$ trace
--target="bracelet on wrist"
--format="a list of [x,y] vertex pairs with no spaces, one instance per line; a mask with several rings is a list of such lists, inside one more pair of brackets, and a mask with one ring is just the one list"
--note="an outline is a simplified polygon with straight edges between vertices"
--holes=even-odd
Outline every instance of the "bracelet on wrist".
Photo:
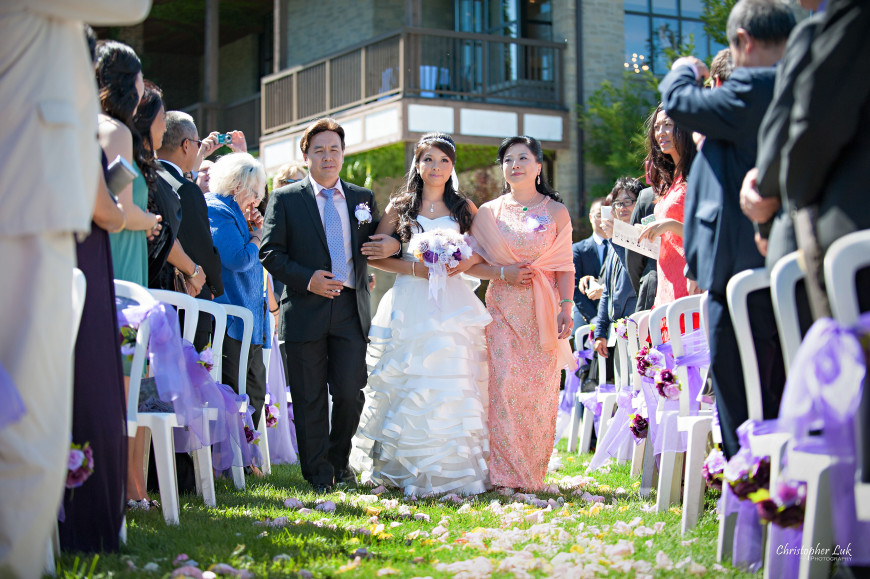
[[560,308],[562,304],[569,303],[573,305],[574,303],[572,299],[564,298],[566,299],[561,299],[559,302],[559,303]]
[[507,280],[506,279],[504,275],[504,266],[501,266],[500,269],[499,279],[503,281]]
[[412,277],[416,277],[415,270],[415,262],[413,261],[411,261],[411,273]]
[[185,276],[189,279],[195,278],[198,274],[200,271],[200,266],[196,263],[195,266],[194,270],[192,274],[185,274]]
[[280,306],[273,309],[269,309],[270,313],[274,314],[278,312],[280,310]]

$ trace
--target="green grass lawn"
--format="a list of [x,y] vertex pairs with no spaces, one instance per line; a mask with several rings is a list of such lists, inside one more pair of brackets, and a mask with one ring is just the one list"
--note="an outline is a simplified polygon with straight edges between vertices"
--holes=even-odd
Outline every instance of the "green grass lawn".
[[[315,496],[303,480],[298,466],[274,466],[272,475],[262,479],[248,478],[246,491],[237,491],[229,480],[216,480],[217,508],[206,508],[198,496],[181,496],[180,526],[167,527],[159,511],[127,513],[128,541],[120,554],[85,555],[66,552],[58,561],[59,577],[167,577],[178,568],[176,558],[184,553],[204,571],[211,569],[220,577],[230,576],[218,563],[249,572],[252,577],[545,577],[634,576],[683,577],[693,574],[712,577],[750,576],[715,563],[717,522],[713,508],[719,493],[707,490],[706,508],[695,531],[686,537],[680,534],[680,508],[660,514],[648,511],[653,503],[638,496],[639,480],[629,477],[629,463],[595,473],[579,492],[604,497],[604,503],[588,503],[562,483],[561,494],[538,493],[538,499],[555,503],[544,509],[490,492],[458,502],[427,499],[407,503],[400,492],[387,492],[375,497],[362,487],[357,493]],[[559,446],[563,469],[549,474],[549,482],[558,484],[564,477],[586,476],[584,464],[591,456],[566,454],[563,440]],[[317,498],[335,502],[335,512],[314,510]],[[310,512],[284,507],[284,500],[295,496]]]

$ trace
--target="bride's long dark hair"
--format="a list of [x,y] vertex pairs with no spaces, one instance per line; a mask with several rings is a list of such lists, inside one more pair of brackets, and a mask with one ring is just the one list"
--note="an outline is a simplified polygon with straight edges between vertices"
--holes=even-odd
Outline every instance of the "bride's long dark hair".
[[[403,243],[409,241],[415,227],[419,227],[416,219],[420,212],[424,184],[422,178],[417,170],[417,165],[423,152],[430,147],[435,147],[446,155],[455,166],[456,158],[455,142],[448,134],[435,132],[426,134],[422,137],[415,147],[413,163],[401,188],[391,196],[391,202],[397,213],[398,219],[396,230]],[[453,218],[460,225],[460,231],[464,233],[470,230],[473,217],[468,205],[468,198],[454,188],[453,180],[449,178],[444,189],[443,200]]]

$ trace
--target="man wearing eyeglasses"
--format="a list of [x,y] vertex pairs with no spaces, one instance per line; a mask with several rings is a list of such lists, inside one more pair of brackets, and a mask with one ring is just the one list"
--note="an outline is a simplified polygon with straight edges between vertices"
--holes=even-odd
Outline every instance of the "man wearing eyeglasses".
[[[189,114],[179,111],[167,111],[166,116],[166,130],[162,147],[157,151],[161,166],[160,176],[168,182],[179,197],[182,209],[182,218],[177,237],[184,250],[197,266],[205,272],[206,280],[201,292],[197,297],[201,299],[211,299],[223,294],[220,256],[212,241],[208,218],[208,212],[202,190],[197,184],[184,178],[184,174],[198,169],[202,159],[218,147],[216,132],[200,142],[193,118]],[[199,319],[194,344],[199,351],[208,344],[211,328],[210,316],[202,314]]]

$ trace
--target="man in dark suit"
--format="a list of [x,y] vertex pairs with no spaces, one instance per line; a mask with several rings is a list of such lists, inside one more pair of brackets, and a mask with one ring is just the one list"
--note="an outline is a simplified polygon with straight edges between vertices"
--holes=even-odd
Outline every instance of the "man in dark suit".
[[[636,311],[652,310],[657,292],[657,260],[648,257],[630,250],[626,250],[626,268],[633,287],[637,296]],[[652,186],[642,190],[639,195],[630,220],[631,225],[640,224],[645,217],[653,214],[655,204],[654,200],[655,194]]]
[[[224,293],[223,287],[220,256],[213,244],[209,224],[207,206],[202,192],[196,184],[184,178],[183,174],[193,170],[202,146],[207,149],[212,144],[199,141],[196,127],[192,117],[182,111],[167,111],[166,116],[166,129],[162,146],[157,152],[162,168],[159,172],[160,176],[170,184],[181,201],[182,216],[177,238],[186,253],[205,274],[206,279],[198,298],[210,300]],[[211,317],[201,313],[198,323],[194,344],[199,351],[210,342],[211,328]]]
[[578,285],[581,279],[587,276],[593,276],[598,279],[607,249],[608,242],[604,238],[600,223],[602,199],[598,198],[590,202],[589,219],[593,232],[591,236],[573,244],[572,248],[575,271],[574,306],[573,313],[574,327],[578,328],[586,324],[593,324],[597,316],[598,306],[598,299],[593,300],[580,290]]
[[[348,464],[352,438],[357,428],[364,403],[363,389],[367,379],[365,356],[371,311],[366,255],[385,257],[398,251],[400,243],[385,236],[377,236],[391,250],[377,254],[367,241],[377,228],[378,212],[372,192],[339,179],[344,150],[344,129],[332,119],[321,119],[308,126],[299,144],[310,173],[305,179],[274,191],[267,207],[260,257],[264,267],[285,285],[281,300],[280,339],[284,340],[287,358],[286,371],[292,395],[302,474],[318,493],[328,492],[336,482],[356,486],[356,478]],[[328,413],[328,395],[332,395],[331,431]]]
[[[791,10],[779,0],[741,0],[733,8],[728,21],[727,32],[735,70],[730,79],[713,91],[702,89],[697,81],[709,75],[702,61],[690,57],[678,59],[660,85],[665,110],[674,121],[685,128],[705,135],[705,141],[691,168],[685,205],[684,244],[689,272],[701,288],[709,291],[709,305],[711,367],[726,455],[731,457],[740,449],[735,429],[749,417],[739,355],[725,295],[728,281],[735,273],[764,265],[755,244],[753,226],[739,208],[739,194],[743,176],[755,163],[758,129],[772,97],[776,70],[774,66],[781,57],[789,34],[796,23]],[[784,383],[784,370],[769,293],[759,292],[749,297],[749,308],[754,340],[759,361],[766,417],[775,417]]]

